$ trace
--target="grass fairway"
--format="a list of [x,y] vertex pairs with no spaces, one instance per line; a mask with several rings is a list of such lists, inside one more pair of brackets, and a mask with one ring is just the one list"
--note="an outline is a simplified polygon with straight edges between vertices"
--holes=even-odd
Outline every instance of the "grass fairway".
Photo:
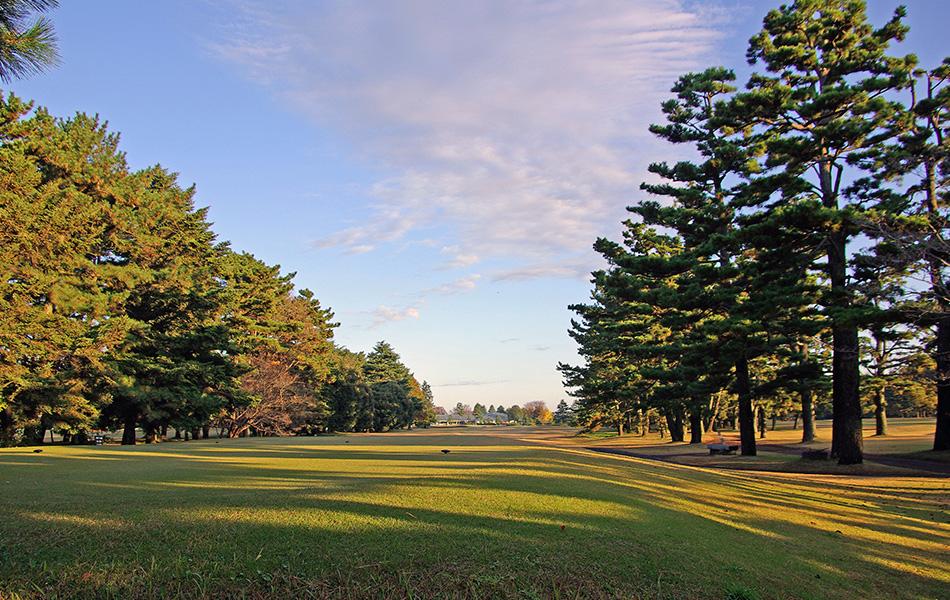
[[509,427],[429,430],[364,436],[214,440],[132,447],[47,447],[40,455],[27,448],[0,450],[0,598],[446,598],[935,599],[950,599],[950,484],[946,477],[871,477],[712,470],[592,452],[554,439],[551,430]]

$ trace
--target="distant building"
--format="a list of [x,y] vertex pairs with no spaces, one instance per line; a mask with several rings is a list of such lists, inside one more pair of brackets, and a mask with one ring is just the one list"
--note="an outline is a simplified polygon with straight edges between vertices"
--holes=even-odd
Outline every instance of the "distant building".
[[480,419],[480,422],[484,423],[488,423],[507,424],[508,420],[508,416],[504,413],[500,412],[493,412],[484,414]]
[[436,415],[436,425],[467,425],[479,423],[484,424],[507,424],[509,420],[507,415],[502,412],[497,412],[487,413],[477,417],[471,412],[467,412],[463,414],[440,414]]
[[436,425],[465,425],[477,423],[477,419],[473,413],[468,412],[460,415],[456,414],[436,415]]

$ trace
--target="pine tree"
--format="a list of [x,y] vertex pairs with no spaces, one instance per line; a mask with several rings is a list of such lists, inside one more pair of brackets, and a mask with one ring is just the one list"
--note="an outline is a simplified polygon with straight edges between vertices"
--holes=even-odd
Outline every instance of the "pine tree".
[[241,371],[232,358],[237,354],[230,329],[218,319],[225,298],[216,275],[216,263],[219,253],[204,210],[193,208],[194,189],[181,189],[176,175],[156,166],[132,175],[136,185],[132,193],[116,202],[111,210],[119,217],[118,226],[99,260],[104,264],[134,268],[148,275],[134,285],[119,312],[134,325],[122,348],[111,357],[110,384],[106,387],[113,400],[103,416],[110,422],[124,427],[123,444],[134,444],[137,425],[144,429],[146,442],[154,442],[168,426],[197,432],[237,395],[236,379]]
[[906,295],[912,301],[903,311],[915,325],[933,329],[932,354],[934,358],[937,402],[937,421],[934,439],[934,450],[950,450],[950,274],[947,269],[946,257],[950,247],[948,204],[950,189],[950,142],[947,135],[947,126],[950,120],[950,57],[932,71],[917,71],[912,85],[909,106],[895,121],[893,128],[900,138],[863,152],[857,161],[872,173],[852,186],[855,194],[895,205],[899,216],[889,215],[870,221],[871,233],[878,241],[873,258],[867,259],[893,277],[908,279],[916,284],[907,288]]
[[[904,12],[901,7],[889,23],[877,31],[865,22],[864,2],[832,0],[800,0],[768,13],[763,31],[751,39],[748,55],[751,65],[762,63],[769,74],[754,74],[748,84],[749,91],[738,95],[730,107],[737,128],[747,130],[763,155],[762,172],[746,190],[743,206],[765,213],[753,216],[748,223],[780,229],[792,227],[812,234],[813,264],[828,284],[820,300],[833,335],[833,452],[841,464],[861,463],[863,451],[861,420],[858,330],[863,308],[852,287],[848,242],[862,231],[860,213],[879,208],[848,202],[842,190],[848,155],[883,141],[893,134],[887,127],[898,108],[885,94],[906,84],[909,61],[897,61],[884,54],[890,41],[902,39],[907,29],[901,22]],[[827,263],[819,268],[817,261],[823,255]]]
[[43,17],[28,21],[31,11],[48,11],[58,6],[58,0],[0,0],[0,81],[6,83],[38,73],[59,63],[59,56],[56,45],[56,39],[52,23]]
[[371,403],[364,412],[363,423],[365,429],[380,432],[393,428],[399,428],[411,426],[417,407],[416,399],[421,401],[421,389],[412,395],[414,378],[390,344],[381,340],[374,347],[373,351],[367,355],[364,367],[364,375],[371,388]]
[[673,144],[693,144],[701,160],[697,163],[682,161],[671,167],[664,163],[652,164],[649,169],[665,180],[660,184],[642,184],[642,188],[654,195],[673,199],[671,205],[649,200],[631,209],[640,215],[644,223],[674,230],[683,241],[682,274],[677,278],[675,302],[682,316],[674,328],[685,333],[672,351],[680,357],[677,372],[680,384],[676,394],[690,398],[692,443],[702,441],[702,409],[708,405],[707,398],[725,389],[732,369],[739,401],[740,435],[743,455],[756,455],[751,409],[752,391],[747,381],[748,361],[755,355],[750,338],[754,334],[739,325],[748,322],[746,315],[740,315],[740,301],[747,291],[744,287],[740,262],[740,246],[736,238],[735,211],[729,203],[748,162],[748,150],[724,132],[716,117],[716,110],[734,93],[734,73],[722,68],[712,68],[702,73],[684,75],[672,89],[677,97],[662,104],[669,124],[650,126],[653,133]]
[[143,269],[106,260],[115,235],[123,226],[114,206],[119,198],[126,198],[136,187],[117,148],[118,139],[95,120],[81,115],[69,120],[54,119],[42,108],[27,118],[33,106],[12,96],[0,103],[0,174],[0,221],[2,281],[0,332],[3,350],[0,360],[0,419],[2,443],[10,443],[16,426],[29,427],[41,440],[44,430],[54,426],[76,435],[92,427],[107,396],[96,388],[107,358],[122,343],[131,326],[119,310],[136,284],[149,276]]
[[[664,321],[675,294],[673,279],[677,273],[671,266],[681,251],[679,241],[638,223],[627,221],[624,246],[602,238],[594,244],[610,265],[610,269],[593,273],[594,289],[591,304],[570,306],[581,318],[573,321],[569,333],[578,343],[578,352],[586,360],[584,365],[574,366],[562,363],[558,366],[572,395],[579,399],[576,414],[585,427],[616,426],[621,436],[636,414],[651,406],[659,406],[670,421],[682,423],[684,408],[681,398],[657,393],[658,386],[669,379],[679,362],[666,351],[670,347],[669,339],[674,333]],[[682,427],[672,428],[675,438]]]

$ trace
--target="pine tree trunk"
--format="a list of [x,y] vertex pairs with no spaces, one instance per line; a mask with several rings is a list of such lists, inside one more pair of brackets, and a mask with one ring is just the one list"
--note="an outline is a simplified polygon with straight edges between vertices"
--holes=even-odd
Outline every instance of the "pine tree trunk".
[[950,450],[950,317],[946,317],[939,320],[937,326],[937,348],[934,356],[936,363],[937,385],[936,426],[933,449],[937,451]]
[[710,397],[710,410],[708,418],[705,422],[705,433],[713,433],[716,429],[716,419],[719,411],[721,400],[721,392],[720,392]]
[[41,425],[36,425],[34,426],[30,426],[24,427],[23,434],[23,442],[28,445],[41,445],[44,443],[45,433],[46,429]]
[[679,407],[669,412],[666,417],[669,429],[671,442],[683,442],[685,438],[684,426],[685,427],[683,411],[682,407]]
[[5,407],[0,412],[0,446],[10,446],[15,442],[16,420],[13,412],[9,407]]
[[876,433],[877,436],[887,436],[886,400],[885,395],[886,388],[882,386],[876,390],[875,397],[875,411]]
[[833,413],[832,456],[838,458],[838,463],[842,465],[863,463],[863,430],[859,391],[858,332],[856,327],[834,327],[833,378]]
[[800,395],[802,408],[801,410],[802,428],[802,443],[813,442],[815,438],[815,418],[812,392],[810,388],[806,388],[801,391]]
[[766,415],[764,407],[760,406],[757,409],[757,418],[759,437],[761,439],[766,439]]
[[[832,456],[837,458],[840,465],[859,464],[863,462],[863,435],[859,385],[860,377],[858,327],[850,324],[842,325],[843,314],[832,314],[833,358],[833,415]],[[847,286],[847,265],[845,232],[834,232],[829,235],[830,247],[828,254],[828,262],[831,285],[832,310],[844,311],[850,307]]]
[[136,432],[135,432],[138,415],[132,414],[127,416],[125,420],[122,441],[122,445],[136,445]]
[[[944,276],[944,257],[939,255],[930,257],[930,273],[931,285],[939,307],[944,316],[937,321],[936,330],[936,347],[933,357],[936,364],[937,389],[936,424],[933,449],[937,451],[950,450],[950,294]],[[940,214],[940,201],[937,194],[936,177],[936,166],[933,161],[929,160],[925,162],[928,208],[931,215],[942,221]],[[938,228],[932,238],[933,247],[946,247],[947,242],[940,233]],[[933,132],[939,144],[943,145],[943,133],[938,126]]]
[[702,414],[699,408],[694,406],[694,407],[690,414],[690,444],[701,444],[704,430],[702,419]]
[[736,376],[736,390],[738,395],[739,421],[741,452],[743,456],[756,456],[755,423],[751,395],[747,358],[743,354],[736,362],[735,368]]

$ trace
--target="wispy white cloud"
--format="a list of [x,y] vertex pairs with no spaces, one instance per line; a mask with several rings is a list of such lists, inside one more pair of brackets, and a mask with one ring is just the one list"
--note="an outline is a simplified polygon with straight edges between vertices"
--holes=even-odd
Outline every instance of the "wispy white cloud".
[[426,304],[426,300],[420,300],[408,306],[395,307],[384,306],[380,306],[371,311],[365,311],[361,314],[369,314],[372,318],[372,324],[368,329],[377,329],[387,323],[401,321],[409,318],[418,319],[420,316],[420,311]]
[[494,276],[500,281],[542,277],[578,277],[591,269],[578,266],[577,253],[588,249],[596,236],[612,230],[639,194],[637,167],[651,161],[657,144],[645,130],[650,121],[660,119],[658,105],[679,73],[706,67],[706,55],[719,35],[709,14],[686,9],[680,0],[487,0],[463,3],[440,0],[281,2],[278,9],[263,1],[233,0],[239,16],[213,46],[219,55],[275,88],[316,123],[336,128],[370,159],[394,175],[373,187],[374,203],[361,224],[314,242],[313,246],[362,253],[388,242],[408,242],[420,235],[444,248],[433,259],[435,269],[467,268],[487,258],[505,257],[522,266]]
[[506,283],[542,279],[564,279],[589,280],[592,269],[603,267],[603,261],[598,258],[585,254],[576,253],[572,254],[566,252],[561,255],[551,259],[524,263],[512,268],[493,271],[489,274],[491,281]]
[[466,276],[438,286],[407,294],[396,294],[397,296],[424,297],[435,295],[446,296],[452,296],[473,291],[477,288],[478,281],[484,278],[479,274],[471,274]]
[[443,247],[438,254],[443,255],[449,255],[451,258],[447,261],[434,267],[437,270],[448,270],[466,267],[478,264],[481,260],[478,254],[460,245],[456,245],[451,247]]
[[509,383],[509,380],[483,381],[468,380],[466,381],[451,382],[449,383],[433,384],[432,387],[435,388],[460,387],[477,387],[481,386],[502,384]]
[[465,277],[457,279],[447,284],[442,285],[430,291],[433,291],[442,295],[454,295],[473,291],[477,286],[477,282],[483,277],[478,274],[472,274]]

